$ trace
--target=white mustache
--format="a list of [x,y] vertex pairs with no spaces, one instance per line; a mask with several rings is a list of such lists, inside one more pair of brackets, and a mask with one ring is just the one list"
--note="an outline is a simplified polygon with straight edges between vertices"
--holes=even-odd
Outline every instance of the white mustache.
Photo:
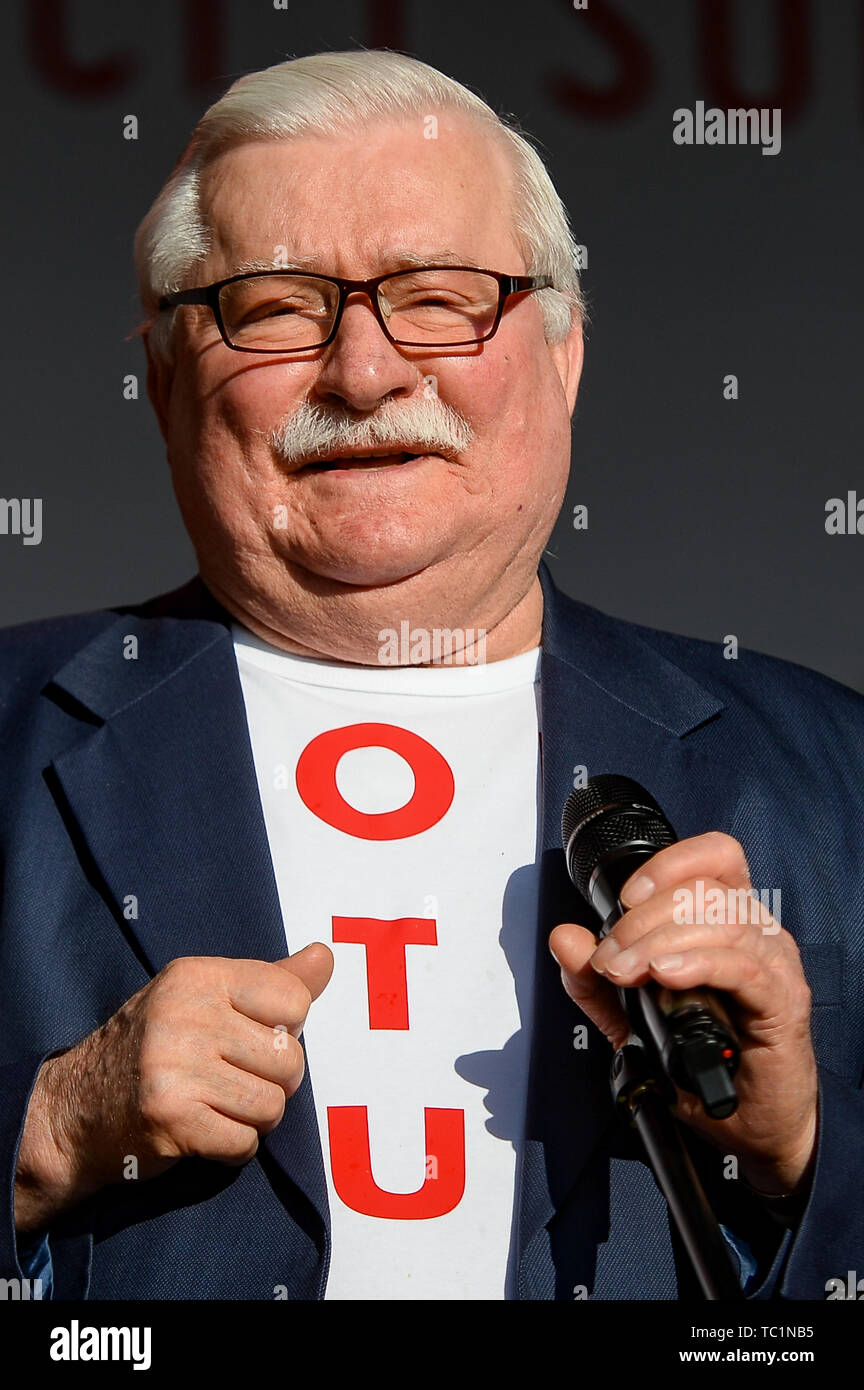
[[456,454],[467,448],[475,432],[461,415],[433,394],[415,401],[396,406],[384,406],[372,416],[359,420],[344,413],[337,413],[318,404],[303,403],[266,435],[273,452],[290,464],[312,461],[318,455],[344,449],[372,449],[381,446],[393,446],[393,452]]

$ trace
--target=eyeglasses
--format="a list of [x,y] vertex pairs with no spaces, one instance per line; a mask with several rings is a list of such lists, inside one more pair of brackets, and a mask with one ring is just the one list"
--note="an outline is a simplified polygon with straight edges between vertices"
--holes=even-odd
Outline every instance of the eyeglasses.
[[237,351],[263,353],[308,351],[327,345],[336,337],[348,295],[356,293],[367,295],[383,333],[393,344],[417,347],[446,347],[472,345],[489,340],[497,331],[507,299],[514,294],[554,287],[548,276],[514,276],[465,266],[433,266],[385,274],[362,281],[276,269],[235,275],[205,287],[179,291],[161,298],[160,310],[189,304],[210,306],[225,345]]

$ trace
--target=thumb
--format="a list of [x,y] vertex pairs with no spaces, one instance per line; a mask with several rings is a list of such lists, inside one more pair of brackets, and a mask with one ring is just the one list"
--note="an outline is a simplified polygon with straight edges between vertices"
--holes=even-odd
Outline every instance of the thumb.
[[292,955],[280,960],[275,963],[301,980],[309,990],[313,1001],[319,997],[331,978],[334,962],[332,951],[324,943],[314,942]]
[[603,1033],[615,1048],[621,1046],[630,1033],[630,1025],[613,986],[593,969],[589,961],[598,943],[592,932],[575,924],[567,923],[556,927],[550,935],[549,946],[554,959],[561,968],[562,984],[567,994]]

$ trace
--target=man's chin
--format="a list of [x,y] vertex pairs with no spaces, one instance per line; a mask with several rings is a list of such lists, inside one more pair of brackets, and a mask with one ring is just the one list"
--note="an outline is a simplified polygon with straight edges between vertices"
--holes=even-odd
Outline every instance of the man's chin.
[[432,561],[425,557],[411,556],[376,557],[374,561],[367,557],[346,555],[330,560],[316,560],[304,566],[309,574],[331,585],[363,590],[387,588],[409,580],[427,568]]

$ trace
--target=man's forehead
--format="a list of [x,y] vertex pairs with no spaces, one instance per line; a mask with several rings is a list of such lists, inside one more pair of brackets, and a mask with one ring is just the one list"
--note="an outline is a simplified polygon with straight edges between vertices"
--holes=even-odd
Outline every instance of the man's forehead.
[[[441,128],[438,141],[425,141],[412,121],[383,122],[369,130],[245,143],[226,151],[202,171],[201,202],[213,236],[210,262],[228,274],[283,265],[327,271],[341,253],[370,267],[363,274],[424,264],[487,265],[510,239],[510,169],[499,148],[491,151],[489,135],[462,124],[458,131]],[[391,169],[392,151],[399,155]]]
[[[435,265],[470,266],[482,269],[478,262],[469,257],[465,259],[458,253],[445,248],[430,246],[427,250],[414,251],[402,248],[381,252],[379,259],[392,271]],[[288,248],[281,248],[278,256],[270,259],[258,257],[242,258],[233,265],[231,273],[237,274],[271,270],[277,268],[315,272],[327,274],[328,270],[320,254],[306,255]]]

